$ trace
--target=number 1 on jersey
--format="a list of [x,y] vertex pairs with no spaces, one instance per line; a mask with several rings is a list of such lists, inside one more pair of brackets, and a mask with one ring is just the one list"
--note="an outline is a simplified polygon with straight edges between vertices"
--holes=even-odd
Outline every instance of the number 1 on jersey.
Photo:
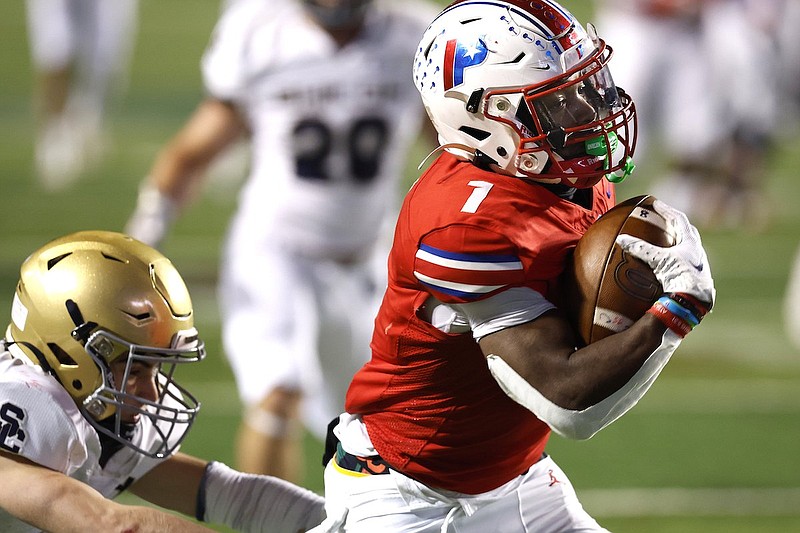
[[461,209],[461,212],[471,213],[475,213],[480,205],[487,196],[493,185],[492,183],[481,181],[470,181],[468,185],[475,188]]

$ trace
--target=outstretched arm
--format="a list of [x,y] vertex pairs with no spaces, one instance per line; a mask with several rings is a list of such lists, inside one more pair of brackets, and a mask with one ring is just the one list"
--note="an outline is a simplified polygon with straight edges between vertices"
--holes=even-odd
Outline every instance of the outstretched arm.
[[165,236],[180,208],[190,200],[193,193],[204,176],[209,164],[227,147],[247,131],[241,115],[232,104],[207,97],[198,107],[183,127],[159,153],[147,177],[141,186],[136,208],[125,228],[126,233],[152,246],[157,246]]
[[181,512],[207,522],[223,524],[243,532],[295,533],[305,531],[320,523],[324,517],[324,501],[319,495],[288,482],[271,476],[241,473],[215,461],[211,463],[182,453],[178,453],[157,466],[129,488],[133,493],[154,504]]
[[148,182],[163,194],[180,204],[188,199],[193,183],[199,180],[213,159],[247,130],[238,111],[232,104],[212,98],[206,98],[197,108],[182,128],[159,153],[150,171]]
[[57,533],[82,533],[88,531],[135,531],[139,533],[162,533],[166,531],[181,533],[196,533],[213,531],[200,525],[153,508],[122,505],[107,499],[88,485],[17,456],[0,452],[0,502],[0,507],[18,519],[42,530]]

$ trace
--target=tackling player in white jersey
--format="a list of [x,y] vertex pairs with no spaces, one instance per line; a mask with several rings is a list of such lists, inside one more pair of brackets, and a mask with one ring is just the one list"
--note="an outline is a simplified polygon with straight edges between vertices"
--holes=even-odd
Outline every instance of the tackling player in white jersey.
[[426,4],[361,0],[241,0],[232,2],[219,21],[202,62],[207,97],[154,163],[126,232],[154,245],[160,243],[176,214],[216,156],[242,136],[251,136],[251,171],[241,193],[223,252],[220,287],[224,344],[246,409],[238,438],[238,466],[244,470],[299,479],[301,465],[298,418],[321,439],[328,421],[342,410],[345,390],[354,372],[366,361],[363,348],[368,345],[374,315],[384,283],[374,263],[386,264],[380,237],[392,226],[406,155],[421,129],[424,114],[408,72],[415,45],[436,10]]
[[210,531],[198,524],[153,508],[120,505],[110,501],[126,489],[154,504],[206,521],[224,524],[242,531],[296,533],[319,523],[323,517],[322,497],[277,478],[243,473],[178,452],[181,443],[194,421],[201,404],[174,379],[177,368],[203,360],[206,351],[195,327],[192,303],[182,278],[170,261],[157,251],[123,234],[100,231],[84,231],[61,237],[39,248],[23,263],[12,306],[11,322],[0,342],[0,496],[0,530],[5,533],[97,531],[178,532]]

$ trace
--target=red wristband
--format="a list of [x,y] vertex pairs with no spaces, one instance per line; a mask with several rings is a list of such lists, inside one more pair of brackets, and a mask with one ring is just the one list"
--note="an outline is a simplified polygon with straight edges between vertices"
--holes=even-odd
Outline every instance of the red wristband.
[[656,317],[671,330],[683,338],[692,330],[691,325],[668,310],[663,304],[656,302],[652,307],[647,310],[647,313]]

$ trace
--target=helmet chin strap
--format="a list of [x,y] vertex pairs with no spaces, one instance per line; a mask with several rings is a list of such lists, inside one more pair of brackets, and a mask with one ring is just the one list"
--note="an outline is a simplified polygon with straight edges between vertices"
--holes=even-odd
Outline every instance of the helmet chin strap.
[[456,149],[466,153],[468,159],[473,160],[477,159],[479,157],[480,151],[476,149],[460,143],[448,143],[443,145],[438,146],[425,157],[418,166],[416,170],[421,170],[426,163],[430,159],[435,155],[447,149]]
[[[30,343],[25,341],[19,341],[4,339],[3,344],[6,348],[10,348],[15,345],[24,347],[31,351],[31,352],[36,358],[40,367],[42,368],[44,372],[51,375],[61,384],[61,380],[48,362],[45,356],[37,347]],[[22,351],[18,348],[16,348],[18,352]],[[22,352],[23,356],[24,352]]]

